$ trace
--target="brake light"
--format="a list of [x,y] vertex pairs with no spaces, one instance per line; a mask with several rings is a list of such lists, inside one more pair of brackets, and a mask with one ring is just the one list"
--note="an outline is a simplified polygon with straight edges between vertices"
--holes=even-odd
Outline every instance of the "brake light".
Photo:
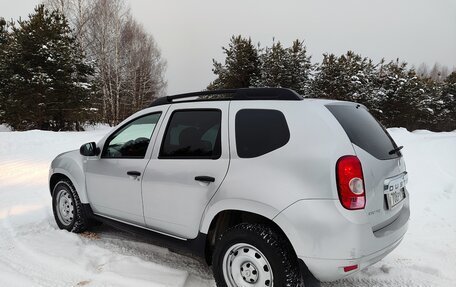
[[363,173],[361,164],[359,160],[356,156],[343,156],[337,161],[336,168],[336,172],[338,192],[340,201],[343,206],[347,209],[351,210],[364,209],[366,200],[365,193]]

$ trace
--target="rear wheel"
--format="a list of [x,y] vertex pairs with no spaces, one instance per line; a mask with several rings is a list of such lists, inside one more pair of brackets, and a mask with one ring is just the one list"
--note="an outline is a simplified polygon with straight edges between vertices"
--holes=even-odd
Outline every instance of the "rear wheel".
[[60,181],[54,186],[53,193],[53,211],[55,219],[57,224],[60,229],[64,229],[68,231],[77,233],[82,232],[86,230],[88,225],[88,219],[84,213],[79,197],[71,181],[65,179]]
[[242,223],[233,227],[222,234],[216,243],[213,256],[212,266],[217,286],[224,287],[259,286],[269,287],[274,286],[278,287],[283,286],[292,287],[303,286],[299,270],[297,258],[290,246],[288,242],[267,225]]
[[270,264],[264,255],[254,246],[246,243],[237,243],[239,244],[232,245],[225,253],[222,264],[225,281],[229,281],[229,286],[242,286],[246,283],[253,284],[259,283],[260,286],[271,286],[273,281],[273,272]]

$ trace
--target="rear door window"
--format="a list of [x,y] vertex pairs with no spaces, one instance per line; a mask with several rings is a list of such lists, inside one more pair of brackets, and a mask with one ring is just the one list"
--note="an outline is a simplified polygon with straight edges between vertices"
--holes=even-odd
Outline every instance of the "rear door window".
[[160,159],[218,159],[221,155],[221,110],[216,110],[179,110],[174,112],[171,117],[164,137],[159,156]]
[[359,105],[325,105],[342,126],[352,143],[356,145],[378,159],[384,160],[396,158],[400,156],[400,152],[391,154],[388,153],[398,146],[395,143],[384,127],[363,107]]
[[235,120],[236,138],[236,145],[238,156],[241,158],[252,158],[260,156],[275,150],[287,144],[290,138],[290,134],[286,120],[282,112],[277,110],[257,109],[244,109],[237,112]]

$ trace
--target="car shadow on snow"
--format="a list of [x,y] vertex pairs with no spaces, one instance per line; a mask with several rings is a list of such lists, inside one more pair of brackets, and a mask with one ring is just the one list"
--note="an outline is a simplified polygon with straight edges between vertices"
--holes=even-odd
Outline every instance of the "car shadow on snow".
[[122,255],[135,256],[145,261],[151,262],[171,268],[185,271],[194,276],[204,280],[213,280],[212,269],[204,263],[201,259],[189,253],[182,252],[169,249],[164,245],[154,240],[135,234],[116,229],[112,227],[102,224],[102,225],[90,228],[88,232],[82,233],[81,237],[85,240],[100,247],[107,248]]

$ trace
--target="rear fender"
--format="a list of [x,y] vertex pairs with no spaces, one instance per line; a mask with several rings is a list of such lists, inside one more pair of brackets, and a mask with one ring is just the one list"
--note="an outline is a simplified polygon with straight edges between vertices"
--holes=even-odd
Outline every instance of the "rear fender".
[[275,209],[271,206],[267,205],[257,202],[249,200],[241,199],[227,199],[216,202],[207,209],[201,223],[200,230],[203,233],[207,234],[209,230],[212,221],[220,212],[228,210],[234,210],[243,211],[256,214],[272,220],[280,211]]

